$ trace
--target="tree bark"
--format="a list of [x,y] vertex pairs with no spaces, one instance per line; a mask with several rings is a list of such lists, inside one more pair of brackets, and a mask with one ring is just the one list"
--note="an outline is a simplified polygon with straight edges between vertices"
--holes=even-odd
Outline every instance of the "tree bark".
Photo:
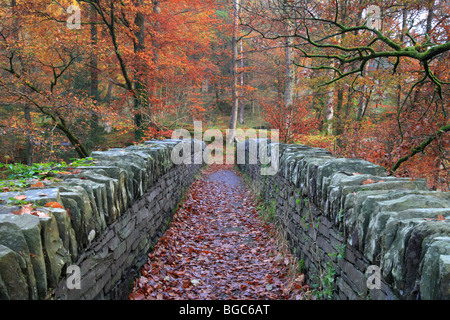
[[[244,84],[244,74],[243,70],[244,66],[243,47],[242,38],[240,41],[240,81],[241,91]],[[244,109],[245,107],[243,99],[240,99],[239,103],[240,107],[239,121],[241,125],[242,124],[244,123]]]
[[[145,73],[145,66],[141,65],[139,69],[141,70],[141,74],[135,74],[134,89],[135,87],[134,109],[135,113],[134,117],[135,129],[134,138],[135,142],[140,142],[144,135],[143,131],[142,114],[142,110],[146,103],[145,87],[146,88],[144,79]],[[145,18],[142,12],[138,10],[136,14],[134,22],[137,27],[135,34],[136,40],[134,44],[134,53],[144,52],[145,48]],[[142,5],[142,0],[136,2],[138,7]]]
[[233,13],[234,17],[233,27],[232,46],[233,57],[232,76],[232,111],[230,119],[230,125],[229,127],[230,131],[228,144],[234,140],[235,136],[236,127],[238,114],[239,102],[238,87],[238,56],[237,39],[238,27],[239,5],[239,0],[234,0],[234,9]]
[[24,117],[26,121],[27,125],[26,138],[25,150],[26,162],[28,166],[32,166],[33,164],[33,147],[32,140],[30,132],[31,121],[30,108],[30,107],[27,103],[24,108]]

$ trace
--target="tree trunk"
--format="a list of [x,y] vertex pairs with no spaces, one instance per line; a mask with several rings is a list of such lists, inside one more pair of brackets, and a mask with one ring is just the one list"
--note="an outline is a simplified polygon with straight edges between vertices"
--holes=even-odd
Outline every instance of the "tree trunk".
[[433,12],[434,0],[432,0],[429,2],[428,13],[426,23],[426,33],[429,37],[432,28]]
[[33,146],[30,131],[31,122],[30,107],[27,103],[24,108],[24,117],[26,121],[27,125],[26,137],[25,152],[26,162],[28,166],[34,165],[33,164]]
[[[243,45],[242,41],[243,41],[241,38],[240,45],[240,81],[241,91],[244,84],[244,74],[243,70],[244,66],[243,49]],[[240,99],[240,103],[239,101],[240,106],[239,123],[242,124],[244,123],[244,109],[245,107],[243,99]]]
[[232,111],[230,119],[230,125],[229,127],[230,131],[228,144],[234,140],[235,136],[236,127],[238,114],[239,102],[239,97],[237,88],[238,82],[238,55],[237,40],[238,26],[239,4],[239,0],[234,0],[234,22],[233,26],[232,47],[233,56],[232,83]]
[[[143,72],[145,67],[143,64],[139,66],[143,75],[135,75],[134,87],[135,91],[134,106],[135,115],[134,116],[135,129],[134,138],[135,142],[140,142],[144,135],[143,131],[142,114],[142,109],[146,106],[145,81],[143,78],[145,76],[145,72]],[[134,53],[144,52],[145,48],[145,19],[143,13],[139,11],[137,11],[134,22],[138,28],[135,33],[136,40],[134,44]],[[136,2],[137,6],[142,5],[142,0]]]
[[327,126],[327,134],[331,135],[333,132],[332,127],[332,123],[334,116],[334,89],[332,88],[331,87],[328,93],[328,98],[326,102],[325,113],[326,120]]
[[[90,27],[91,37],[91,41],[92,51],[90,58],[90,81],[91,79],[90,86],[90,95],[93,99],[98,100],[98,88],[99,84],[98,77],[98,62],[97,55],[93,53],[96,45],[97,45],[98,33],[98,29],[96,24],[92,23]],[[90,14],[90,18],[91,22],[96,22],[97,13],[94,7],[91,6]]]
[[[335,110],[334,125],[333,135],[337,136],[341,135],[343,131],[342,120],[342,112],[343,100],[344,90],[340,85],[337,89],[337,101]],[[339,144],[339,139],[338,141],[338,146]]]
[[[91,43],[92,51],[90,57],[90,95],[92,99],[98,102],[99,98],[99,91],[98,68],[98,59],[95,50],[97,45],[98,35],[98,30],[97,25],[93,22],[96,22],[97,14],[95,8],[91,5],[90,15],[90,19],[92,23],[90,26],[91,39]],[[99,119],[98,115],[95,111],[91,111],[91,125],[90,134],[86,142],[86,147],[92,150],[99,142],[99,137],[101,129],[99,125]]]
[[[292,122],[291,116],[292,112],[294,95],[295,83],[295,67],[293,63],[294,54],[292,46],[292,38],[286,36],[285,41],[285,75],[284,102],[284,106],[286,113],[286,117],[284,121],[286,125],[286,129],[285,143],[287,143],[290,138],[291,134],[291,130]],[[287,31],[290,32],[291,27],[288,21]]]

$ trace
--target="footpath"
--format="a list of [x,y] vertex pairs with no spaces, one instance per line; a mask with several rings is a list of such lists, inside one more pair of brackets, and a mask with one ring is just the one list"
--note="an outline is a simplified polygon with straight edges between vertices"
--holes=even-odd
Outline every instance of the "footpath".
[[143,266],[140,277],[135,280],[133,290],[129,296],[131,300],[226,300],[234,299],[245,300],[301,300],[310,298],[308,285],[304,283],[305,276],[297,272],[297,263],[285,248],[273,225],[264,221],[261,217],[255,197],[238,172],[231,165],[212,165],[204,170],[201,175],[191,186],[173,218],[168,229],[148,256],[148,262]]

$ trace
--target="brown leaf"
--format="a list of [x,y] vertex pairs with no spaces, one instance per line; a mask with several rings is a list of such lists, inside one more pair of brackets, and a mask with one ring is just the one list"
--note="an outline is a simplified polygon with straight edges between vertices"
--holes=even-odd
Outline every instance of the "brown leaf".
[[134,292],[130,294],[129,297],[132,300],[145,300],[145,295],[141,293],[135,292]]
[[50,217],[50,215],[41,211],[39,211],[35,210],[37,211],[32,211],[31,214],[39,217]]
[[71,172],[74,174],[78,174],[82,173],[82,170],[80,169],[75,169]]
[[21,209],[17,211],[13,211],[14,214],[17,215],[31,214],[32,210],[32,204],[29,204],[21,206]]
[[66,171],[61,171],[56,173],[60,174],[69,175],[73,173]]
[[13,197],[17,200],[24,200],[28,197],[25,195],[18,195]]
[[375,181],[371,179],[367,179],[363,181],[362,180],[361,185],[371,184],[376,182]]
[[445,217],[444,217],[440,214],[439,213],[436,220],[439,221],[445,221]]

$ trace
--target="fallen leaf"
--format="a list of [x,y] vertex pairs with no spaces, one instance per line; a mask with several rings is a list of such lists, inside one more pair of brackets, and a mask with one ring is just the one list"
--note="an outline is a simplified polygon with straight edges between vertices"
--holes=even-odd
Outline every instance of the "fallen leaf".
[[47,203],[43,206],[48,207],[55,208],[59,208],[63,209],[64,207],[60,204],[57,202],[49,202]]
[[[136,279],[130,299],[146,299],[151,300],[160,299],[195,300],[216,299],[305,299],[310,296],[304,291],[305,277],[292,274],[298,267],[293,256],[283,248],[279,248],[277,239],[278,235],[271,225],[262,221],[256,200],[244,184],[238,188],[222,183],[234,168],[214,165],[204,171],[200,178],[192,184],[185,198],[178,208],[169,227],[149,254],[147,263],[142,267],[140,277]],[[220,173],[213,179],[207,178],[210,173]]]
[[445,217],[444,217],[440,214],[439,213],[436,220],[439,221],[445,221]]
[[130,294],[129,297],[132,300],[145,300],[145,295],[141,293],[135,292],[134,292]]
[[30,186],[33,188],[44,188],[44,184],[40,181],[39,181],[34,184]]
[[24,200],[28,197],[25,195],[18,195],[13,197],[15,198],[13,199],[20,200]]
[[73,173],[71,172],[65,171],[56,172],[59,174],[69,175]]
[[82,170],[80,169],[75,169],[71,172],[74,174],[78,174],[82,173]]
[[362,180],[361,185],[371,184],[376,182],[375,181],[371,179],[367,179],[363,181]]
[[31,214],[39,217],[50,217],[50,215],[41,211],[32,211]]
[[21,209],[17,211],[13,211],[14,214],[17,215],[31,214],[32,210],[32,204],[29,204],[21,206]]

